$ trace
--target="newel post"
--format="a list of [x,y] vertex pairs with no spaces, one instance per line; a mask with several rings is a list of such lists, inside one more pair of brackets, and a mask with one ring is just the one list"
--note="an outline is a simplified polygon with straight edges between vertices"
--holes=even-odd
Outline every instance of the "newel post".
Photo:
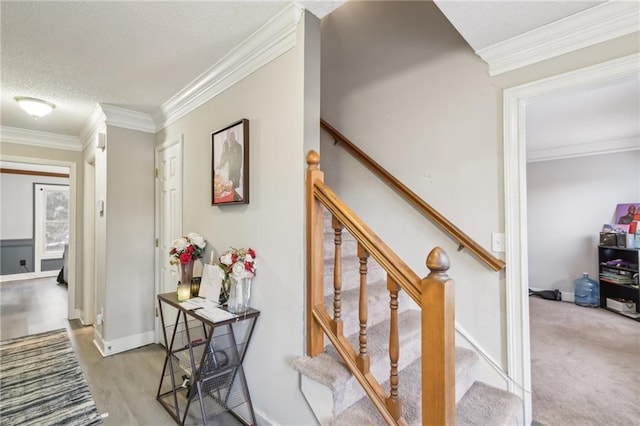
[[306,157],[307,164],[306,179],[306,249],[307,253],[306,300],[306,318],[307,356],[315,356],[323,351],[324,339],[322,329],[314,319],[313,312],[313,307],[323,303],[323,209],[321,204],[314,195],[315,182],[323,182],[323,172],[319,169],[320,155],[312,149]]
[[455,392],[455,345],[454,282],[447,274],[450,264],[447,254],[440,248],[436,247],[429,254],[426,260],[427,267],[431,271],[427,277],[422,280],[422,292],[421,296],[422,308],[422,425],[455,425],[456,421]]

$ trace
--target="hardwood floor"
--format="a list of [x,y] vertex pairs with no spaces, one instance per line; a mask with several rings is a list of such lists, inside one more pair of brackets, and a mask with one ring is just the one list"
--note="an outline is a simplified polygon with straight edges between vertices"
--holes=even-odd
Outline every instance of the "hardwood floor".
[[[84,327],[78,320],[67,321],[67,287],[56,283],[56,277],[46,278],[0,283],[0,340],[62,328],[67,329],[82,369],[86,377],[99,412],[108,415],[104,420],[105,425],[121,426],[152,425],[175,425],[174,420],[156,400],[156,395],[164,360],[165,352],[162,346],[154,344],[103,358],[93,343],[93,327]],[[218,425],[232,425],[241,424],[232,416],[224,414],[217,417],[209,424]],[[192,418],[190,424],[202,424],[198,418]],[[195,409],[189,413],[199,411]]]

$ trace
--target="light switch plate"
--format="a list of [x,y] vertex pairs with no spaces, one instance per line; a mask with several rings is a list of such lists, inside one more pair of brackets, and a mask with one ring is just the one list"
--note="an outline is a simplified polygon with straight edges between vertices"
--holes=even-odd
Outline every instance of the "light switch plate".
[[494,232],[493,234],[492,232],[492,251],[495,252],[505,252],[505,234],[503,233]]

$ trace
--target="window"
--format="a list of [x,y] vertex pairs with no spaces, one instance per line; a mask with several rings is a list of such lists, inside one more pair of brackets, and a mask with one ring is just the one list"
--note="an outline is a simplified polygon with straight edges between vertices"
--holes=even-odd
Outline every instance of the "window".
[[36,251],[40,259],[46,259],[61,258],[63,255],[65,244],[68,243],[69,227],[69,187],[61,185],[46,185],[36,184],[36,216],[35,220],[36,236]]

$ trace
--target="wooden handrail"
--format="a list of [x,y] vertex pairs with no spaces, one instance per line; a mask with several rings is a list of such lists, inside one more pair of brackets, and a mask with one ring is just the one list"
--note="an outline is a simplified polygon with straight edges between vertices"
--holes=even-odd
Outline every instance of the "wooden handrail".
[[447,219],[391,174],[379,164],[366,154],[341,133],[323,119],[321,119],[321,127],[325,130],[350,153],[358,160],[406,200],[415,208],[457,241],[460,247],[466,248],[483,262],[496,271],[504,269],[505,265],[504,261],[495,257],[453,224]]

